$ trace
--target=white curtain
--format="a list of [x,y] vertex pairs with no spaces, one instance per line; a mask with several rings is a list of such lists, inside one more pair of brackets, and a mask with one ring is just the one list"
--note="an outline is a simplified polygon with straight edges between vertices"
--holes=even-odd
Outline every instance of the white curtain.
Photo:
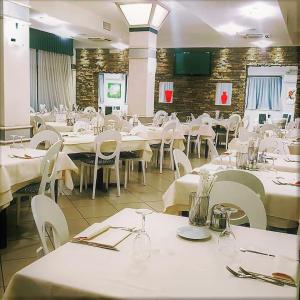
[[55,105],[57,108],[61,104],[68,108],[71,108],[72,78],[71,61],[71,56],[59,54],[38,50],[38,96],[39,104],[46,104],[48,111],[53,109]]
[[30,49],[30,106],[36,110],[36,112],[38,108],[37,97],[37,66],[36,53],[36,49]]

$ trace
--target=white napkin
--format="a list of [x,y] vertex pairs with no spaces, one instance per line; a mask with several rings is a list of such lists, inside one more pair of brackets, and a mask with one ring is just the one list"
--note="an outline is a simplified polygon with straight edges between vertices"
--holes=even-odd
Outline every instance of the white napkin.
[[31,159],[35,158],[44,157],[46,153],[46,151],[45,150],[31,149],[13,149],[12,151],[12,155],[15,157],[20,158]]
[[90,239],[106,231],[111,227],[107,225],[104,226],[99,223],[95,223],[80,233],[75,236],[74,235],[74,239]]

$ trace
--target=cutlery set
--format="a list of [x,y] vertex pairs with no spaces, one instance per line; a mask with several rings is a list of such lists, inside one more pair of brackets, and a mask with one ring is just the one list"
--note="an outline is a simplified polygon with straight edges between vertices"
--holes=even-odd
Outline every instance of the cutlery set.
[[298,186],[299,188],[300,184],[299,182],[294,183],[279,181],[278,179],[276,180],[272,180],[272,182],[278,185],[283,185]]

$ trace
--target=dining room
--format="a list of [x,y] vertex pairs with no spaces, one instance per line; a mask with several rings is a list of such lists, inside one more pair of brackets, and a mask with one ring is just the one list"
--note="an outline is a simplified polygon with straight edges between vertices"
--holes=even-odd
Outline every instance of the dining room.
[[0,299],[71,299],[76,298],[161,299],[299,299],[300,167],[300,4],[298,0],[124,0],[0,0],[0,287]]

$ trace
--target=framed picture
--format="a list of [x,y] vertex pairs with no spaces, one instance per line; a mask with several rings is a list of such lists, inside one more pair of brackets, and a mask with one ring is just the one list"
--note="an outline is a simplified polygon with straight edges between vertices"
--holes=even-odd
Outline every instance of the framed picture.
[[121,83],[108,83],[107,96],[107,98],[118,99],[122,98],[121,97]]
[[167,104],[173,103],[173,93],[174,95],[173,88],[173,82],[160,82],[159,85],[159,103],[169,103]]
[[295,84],[287,84],[286,87],[286,93],[285,97],[286,99],[286,103],[291,105],[294,104],[295,104],[296,100],[296,91]]
[[232,83],[217,83],[216,89],[215,104],[216,105],[229,106],[231,105],[232,91]]

